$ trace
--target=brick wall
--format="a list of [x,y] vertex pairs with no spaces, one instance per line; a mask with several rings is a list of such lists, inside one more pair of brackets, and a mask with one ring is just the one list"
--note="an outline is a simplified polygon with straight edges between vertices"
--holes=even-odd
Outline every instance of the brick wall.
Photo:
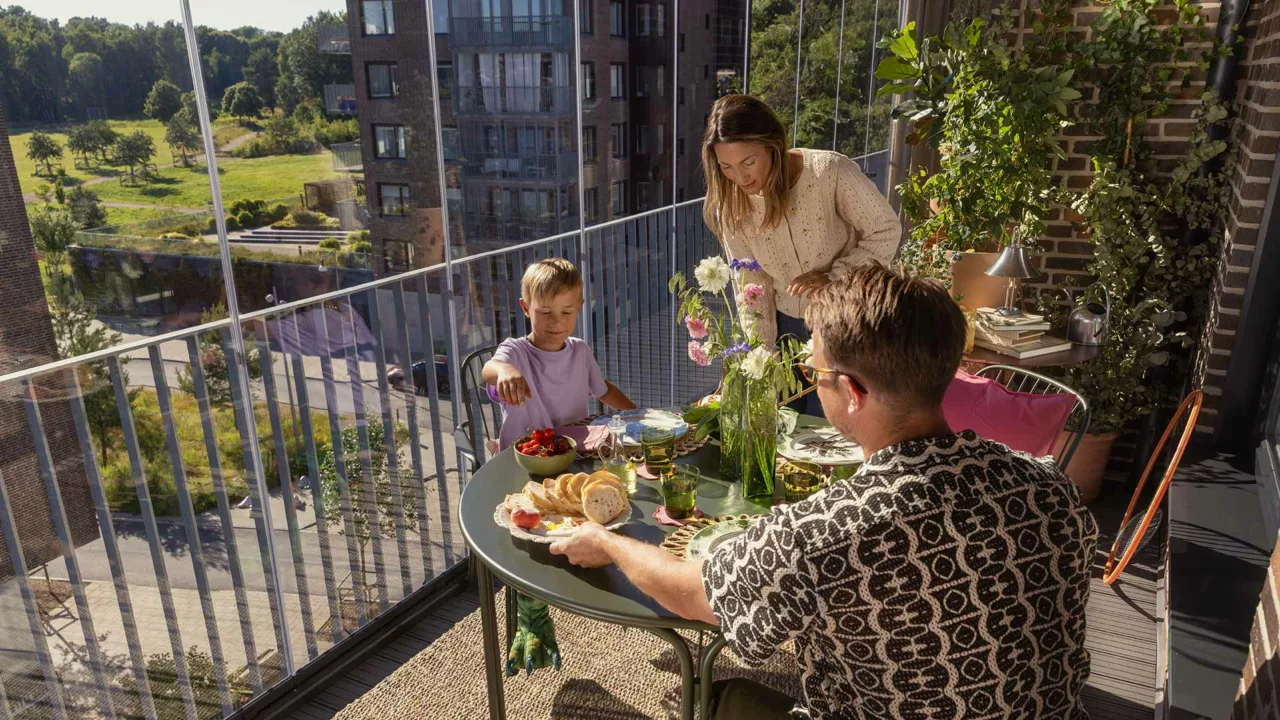
[[1218,273],[1213,286],[1209,317],[1202,336],[1197,378],[1202,381],[1206,396],[1198,430],[1211,431],[1216,424],[1222,387],[1239,320],[1268,187],[1272,178],[1280,132],[1280,55],[1276,51],[1280,35],[1280,0],[1256,0],[1251,6],[1242,31],[1244,39],[1236,98],[1239,113],[1233,139],[1239,144],[1236,169],[1231,181],[1233,193]]
[[[3,112],[0,108],[0,286],[3,290],[4,311],[0,316],[0,376],[55,360],[56,348]],[[45,489],[39,473],[32,437],[27,424],[18,386],[0,384],[0,471],[10,498],[26,560],[31,567],[56,559],[61,551],[54,531]],[[68,404],[46,401],[40,405],[74,544],[81,545],[98,536],[98,525]],[[6,548],[0,543],[0,578],[12,575],[12,564]]]
[[1242,673],[1234,705],[1233,718],[1244,719],[1273,720],[1280,717],[1280,705],[1277,701],[1275,690],[1280,683],[1280,659],[1275,655],[1280,648],[1280,597],[1277,583],[1280,579],[1280,544],[1277,544],[1270,561],[1250,635],[1249,656]]

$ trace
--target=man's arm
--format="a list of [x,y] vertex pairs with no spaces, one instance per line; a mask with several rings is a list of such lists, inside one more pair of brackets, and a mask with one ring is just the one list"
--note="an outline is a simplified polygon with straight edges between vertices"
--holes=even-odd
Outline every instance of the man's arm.
[[610,382],[606,380],[607,392],[599,398],[601,402],[610,408],[616,410],[629,410],[637,407],[633,401],[622,391]]
[[615,563],[635,586],[668,610],[682,617],[715,625],[720,624],[712,611],[702,580],[703,561],[691,562],[679,560],[661,548],[611,533],[598,524],[588,522],[574,535],[551,546],[550,553],[565,556],[574,564],[586,567],[599,567]]

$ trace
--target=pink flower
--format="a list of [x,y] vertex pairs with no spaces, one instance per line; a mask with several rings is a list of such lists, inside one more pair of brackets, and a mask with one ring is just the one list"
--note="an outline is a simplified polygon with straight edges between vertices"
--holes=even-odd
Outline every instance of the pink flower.
[[708,333],[706,322],[703,318],[696,316],[690,316],[685,318],[685,323],[691,338],[696,339],[701,339],[707,337]]
[[737,298],[740,305],[749,308],[753,308],[757,306],[764,295],[765,290],[761,285],[753,283],[748,283],[744,288]]
[[695,341],[688,342],[688,355],[697,365],[705,367],[710,365],[711,360],[704,345]]

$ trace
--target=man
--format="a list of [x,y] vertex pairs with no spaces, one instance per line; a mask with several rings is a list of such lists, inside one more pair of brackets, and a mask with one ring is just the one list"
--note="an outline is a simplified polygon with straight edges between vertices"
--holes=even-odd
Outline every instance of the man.
[[942,286],[867,263],[814,296],[805,317],[814,334],[814,355],[806,373],[814,377],[826,416],[841,433],[861,444],[869,458],[856,475],[801,502],[774,509],[704,562],[681,562],[662,550],[590,526],[550,549],[587,568],[615,562],[635,585],[676,614],[718,625],[744,662],[762,664],[786,641],[795,640],[804,696],[799,703],[744,680],[716,684],[715,718],[1086,718],[1080,696],[1089,672],[1089,654],[1083,647],[1091,561],[1096,547],[1096,528],[1073,486],[1048,458],[1034,459],[966,431],[955,435],[945,421],[940,403],[961,359],[965,328],[961,313]]

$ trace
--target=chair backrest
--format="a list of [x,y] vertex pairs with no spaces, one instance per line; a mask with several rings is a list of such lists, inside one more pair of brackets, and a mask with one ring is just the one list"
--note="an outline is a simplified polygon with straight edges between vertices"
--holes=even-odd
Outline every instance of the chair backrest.
[[1011,391],[1035,394],[1051,394],[1064,393],[1075,397],[1075,402],[1067,421],[1067,435],[1058,453],[1057,463],[1059,468],[1065,469],[1089,426],[1090,412],[1087,401],[1080,393],[1058,381],[1028,370],[1002,365],[990,365],[982,368],[974,375],[991,379],[1003,385]]
[[484,446],[486,440],[497,438],[501,428],[502,414],[500,406],[489,399],[487,387],[482,378],[482,368],[494,355],[498,346],[490,346],[471,353],[464,361],[460,371],[461,377],[460,398],[464,406],[465,430],[480,464],[486,460]]

